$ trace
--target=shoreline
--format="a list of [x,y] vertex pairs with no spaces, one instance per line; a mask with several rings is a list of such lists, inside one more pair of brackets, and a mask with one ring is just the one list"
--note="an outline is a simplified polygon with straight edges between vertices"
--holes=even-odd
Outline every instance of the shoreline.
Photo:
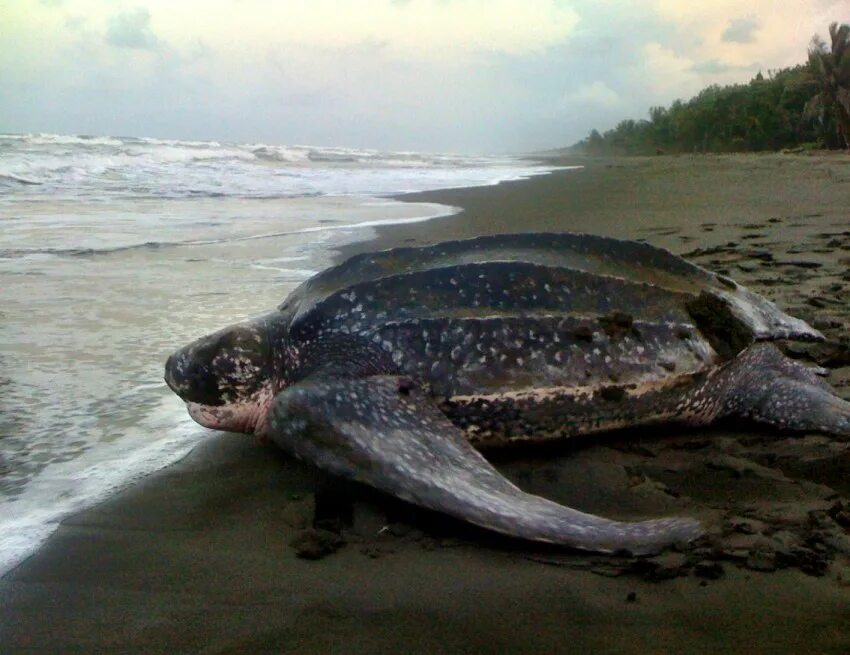
[[[150,264],[170,255],[174,273],[188,261],[203,261],[206,252],[218,250],[221,260],[254,258],[247,266],[264,271],[252,279],[255,285],[277,280],[266,287],[271,293],[252,300],[273,307],[287,294],[275,287],[292,285],[292,277],[310,275],[328,266],[336,245],[367,238],[371,229],[384,225],[423,222],[455,213],[459,208],[431,203],[407,203],[381,195],[267,199],[224,198],[201,200],[148,199],[138,200],[115,199],[99,212],[67,199],[42,204],[32,199],[17,201],[17,211],[27,217],[53,212],[87,212],[89,229],[80,230],[75,240],[60,247],[51,242],[38,247],[5,250],[22,261],[31,255],[57,261],[51,274],[63,265],[74,271],[89,265],[91,256],[100,264],[112,257],[125,257]],[[157,402],[158,397],[135,395],[137,403],[125,419],[125,429],[118,442],[97,445],[91,453],[50,464],[50,471],[44,475],[27,457],[26,447],[7,445],[11,458],[0,462],[0,482],[13,491],[0,498],[0,577],[29,556],[51,535],[62,520],[106,500],[157,471],[179,461],[197,442],[199,427],[189,420],[181,403],[163,386],[158,361],[166,357],[165,344],[159,351],[131,358],[145,363],[145,387],[160,395],[159,410],[143,416],[138,401]],[[168,234],[159,241],[151,241],[141,232],[124,234],[124,242],[107,246],[94,229],[98,220],[106,221],[124,208],[126,214],[179,213],[170,206],[175,202],[197,214],[244,215],[231,232],[215,236],[211,234],[187,241]],[[292,224],[289,230],[274,232],[263,230],[256,215],[276,214]],[[279,260],[274,256],[293,250],[296,240],[321,242],[307,255],[292,254]],[[97,439],[97,435],[75,430],[72,423],[64,432],[79,440]],[[24,428],[14,430],[20,444],[41,436]],[[227,280],[209,281],[208,286],[231,285],[221,291],[232,296],[234,284]],[[63,370],[80,358],[80,352],[72,354],[70,362],[57,362]],[[45,438],[59,450],[62,434]],[[160,420],[171,405],[171,427]],[[249,300],[238,311],[254,312]],[[24,349],[13,339],[10,352]],[[166,436],[152,441],[145,435],[152,433]],[[300,268],[288,262],[307,260]],[[190,330],[192,324],[183,317],[182,325]],[[12,335],[20,324],[11,320]],[[210,331],[222,326],[206,323]],[[15,479],[17,471],[31,472]],[[133,426],[138,439],[130,436]],[[65,395],[73,408],[73,397]],[[253,216],[253,224],[244,216]],[[22,357],[9,363],[21,363]]]
[[[729,557],[717,579],[699,576],[667,557],[656,582],[609,559],[508,542],[359,489],[353,490],[353,524],[345,530],[346,547],[317,562],[298,559],[289,543],[314,519],[316,472],[245,436],[220,434],[197,446],[187,457],[98,505],[69,517],[35,554],[0,579],[0,601],[8,621],[1,638],[4,651],[50,650],[173,652],[177,650],[406,652],[555,651],[566,643],[593,652],[847,652],[850,569],[837,554],[817,576],[792,565],[768,574]],[[663,158],[588,162],[588,167],[489,186],[401,195],[398,199],[461,206],[461,213],[420,223],[378,226],[373,239],[343,246],[335,258],[368,250],[509,231],[571,230],[645,239],[678,252],[703,250],[694,256],[701,265],[728,269],[732,277],[811,319],[838,321],[829,335],[847,334],[847,306],[831,304],[849,256],[850,238],[818,236],[850,229],[846,198],[849,163],[798,157]],[[827,493],[850,496],[850,453],[835,441],[814,435],[793,439],[729,427],[708,431],[671,430],[657,440],[632,434],[581,445],[566,452],[499,456],[498,465],[525,489],[583,509],[628,519],[673,513],[736,516],[749,531],[771,511],[791,522],[791,509],[808,512],[833,502]],[[838,384],[850,371],[836,366],[829,381]],[[824,308],[807,304],[813,293],[824,298]],[[758,536],[732,530],[741,544]],[[752,254],[765,249],[774,254],[772,263]],[[785,262],[794,260],[819,266],[798,267]],[[837,386],[847,398],[850,386]]]

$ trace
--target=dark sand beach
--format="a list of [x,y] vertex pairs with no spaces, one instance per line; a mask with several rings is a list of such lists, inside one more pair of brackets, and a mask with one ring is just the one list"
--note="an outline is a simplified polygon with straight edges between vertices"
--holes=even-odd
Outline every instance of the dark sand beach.
[[[696,515],[710,527],[712,537],[692,548],[645,559],[594,556],[515,542],[415,509],[362,488],[341,488],[251,437],[220,434],[199,445],[187,458],[97,506],[68,518],[40,550],[0,580],[0,653],[108,652],[489,653],[850,653],[850,443],[820,435],[791,436],[728,423],[713,430],[651,429],[545,449],[493,453],[497,465],[523,488],[584,510],[627,520],[674,514]],[[828,336],[826,345],[790,346],[789,354],[824,367],[840,395],[850,399],[850,273],[850,157],[841,154],[785,155],[778,154],[585,160],[585,168],[492,187],[449,190],[404,197],[461,206],[461,214],[423,223],[383,227],[375,241],[350,245],[344,253],[499,232],[565,230],[648,240],[730,276],[811,322]],[[314,560],[296,556],[321,547],[337,551]],[[314,519],[328,532],[310,533]]]

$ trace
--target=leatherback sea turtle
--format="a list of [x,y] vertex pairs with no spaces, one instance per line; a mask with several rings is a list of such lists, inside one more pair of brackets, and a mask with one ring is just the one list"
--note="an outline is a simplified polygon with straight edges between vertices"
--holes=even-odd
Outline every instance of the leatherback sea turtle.
[[766,341],[777,339],[819,340],[823,336],[801,320],[788,316],[762,297],[723,277],[650,245],[594,236],[562,233],[500,235],[358,255],[305,281],[274,312],[203,337],[173,354],[166,365],[165,381],[186,401],[190,415],[205,427],[267,436],[285,450],[329,473],[365,483],[405,500],[509,535],[596,551],[646,553],[700,535],[700,524],[686,517],[623,523],[596,517],[521,491],[493,468],[475,448],[528,440],[540,441],[663,422],[702,425],[733,415],[787,429],[850,434],[850,403],[838,398],[814,371],[787,358]]

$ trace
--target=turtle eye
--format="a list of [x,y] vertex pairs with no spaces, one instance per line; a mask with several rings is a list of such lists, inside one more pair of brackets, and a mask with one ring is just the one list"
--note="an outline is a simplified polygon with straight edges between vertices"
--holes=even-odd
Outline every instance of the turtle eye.
[[237,387],[243,392],[251,392],[263,384],[267,376],[270,354],[268,339],[263,331],[250,326],[236,326],[220,334],[212,364],[214,372],[219,377],[219,388]]
[[166,364],[165,379],[168,385],[186,401],[209,405],[219,405],[244,399],[263,387],[269,380],[271,353],[270,342],[264,322],[253,321],[249,323],[236,325],[199,339],[173,354]]

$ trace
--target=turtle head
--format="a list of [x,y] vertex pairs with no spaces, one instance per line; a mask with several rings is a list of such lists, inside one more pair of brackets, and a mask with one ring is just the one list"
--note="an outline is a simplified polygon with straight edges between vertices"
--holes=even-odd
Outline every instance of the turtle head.
[[165,380],[169,387],[186,402],[190,416],[198,423],[208,428],[236,432],[265,434],[269,409],[276,387],[273,365],[273,349],[268,316],[234,325],[199,339],[180,349],[169,357],[165,366]]

